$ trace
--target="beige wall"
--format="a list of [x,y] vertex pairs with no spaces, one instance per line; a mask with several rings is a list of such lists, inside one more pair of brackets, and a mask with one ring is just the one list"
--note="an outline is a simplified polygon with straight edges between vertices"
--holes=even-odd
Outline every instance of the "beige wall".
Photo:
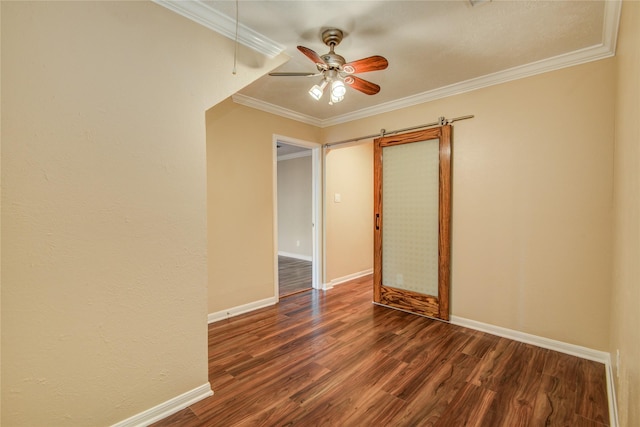
[[240,105],[229,99],[209,110],[206,115],[207,131],[208,254],[209,280],[208,306],[210,314],[274,296],[274,252],[273,141],[273,134],[314,142],[318,140],[318,128]]
[[[374,133],[381,128],[391,130],[433,121],[442,116],[452,118],[473,113],[476,118],[455,123],[453,136],[452,311],[453,315],[600,350],[608,349],[611,259],[611,216],[615,71],[613,58],[569,68],[487,88],[324,129],[323,140],[330,141]],[[327,234],[331,229],[331,214],[327,212]],[[333,247],[327,243],[328,257]]]
[[[342,279],[351,275],[365,272],[373,268],[373,144],[369,142],[349,147],[328,149],[325,161],[325,178],[326,184],[325,199],[326,225],[325,240],[326,250],[325,283]],[[335,193],[340,194],[340,203],[335,202]]]
[[[0,425],[2,425],[2,337],[2,314],[1,310],[2,306],[2,232],[2,215],[0,215]],[[0,213],[2,210],[2,120],[0,120]],[[2,44],[2,7],[0,4],[0,47]],[[0,83],[0,101],[2,98],[2,86]],[[2,69],[2,55],[0,55],[0,70]],[[0,117],[2,117],[2,108],[0,105]],[[0,76],[3,74],[0,72]]]
[[278,239],[278,253],[285,253],[310,260],[313,254],[312,235],[312,158],[310,149],[307,156],[284,160],[279,160],[277,166]]
[[6,426],[110,425],[207,383],[207,288],[205,110],[280,63],[284,58],[266,62],[245,51],[237,76],[231,77],[233,43],[151,2],[2,2],[2,323],[2,424]]
[[[0,214],[0,426],[2,423],[2,350],[2,342],[1,338],[2,332],[2,323],[1,321],[2,317],[1,312],[2,302],[1,298],[2,290],[2,252],[1,248],[2,236],[2,215]],[[2,146],[1,142],[2,128],[2,120],[0,120],[0,212],[2,211],[2,162],[1,158]],[[1,47],[2,33],[2,8],[0,5],[0,45]],[[1,89],[2,85],[0,83],[0,101],[2,98]],[[2,109],[0,105],[0,118],[2,115]],[[0,71],[2,60],[0,54]],[[0,75],[1,77],[1,70]]]
[[[616,380],[620,426],[640,426],[640,239],[640,34],[640,2],[625,1],[623,5],[616,63],[617,69],[616,136],[614,155],[614,201],[613,278],[611,316],[611,342],[609,347],[614,365],[614,373],[619,370]],[[616,366],[616,352],[619,348],[621,359],[620,366]]]

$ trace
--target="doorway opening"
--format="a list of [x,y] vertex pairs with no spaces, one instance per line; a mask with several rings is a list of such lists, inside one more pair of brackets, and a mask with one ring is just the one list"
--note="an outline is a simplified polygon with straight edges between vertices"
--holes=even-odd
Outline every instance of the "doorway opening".
[[274,218],[275,266],[275,294],[280,298],[319,287],[320,279],[321,238],[320,234],[321,204],[320,192],[321,174],[321,147],[317,144],[280,136],[274,136]]

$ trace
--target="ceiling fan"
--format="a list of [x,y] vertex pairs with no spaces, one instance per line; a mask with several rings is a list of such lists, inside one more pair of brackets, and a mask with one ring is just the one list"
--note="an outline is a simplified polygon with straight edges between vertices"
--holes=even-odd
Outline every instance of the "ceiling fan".
[[330,105],[342,101],[346,92],[345,84],[367,95],[377,94],[380,90],[380,86],[356,76],[353,74],[387,69],[388,62],[384,57],[377,55],[350,62],[346,62],[345,58],[335,53],[334,48],[342,41],[344,34],[340,29],[330,28],[322,31],[322,41],[330,48],[329,52],[323,55],[319,55],[313,50],[303,46],[297,46],[298,50],[314,62],[319,72],[314,73],[300,72],[273,72],[268,74],[272,76],[303,76],[307,77],[322,76],[322,81],[311,88],[309,92],[314,99],[319,100],[322,96],[326,87],[330,85]]

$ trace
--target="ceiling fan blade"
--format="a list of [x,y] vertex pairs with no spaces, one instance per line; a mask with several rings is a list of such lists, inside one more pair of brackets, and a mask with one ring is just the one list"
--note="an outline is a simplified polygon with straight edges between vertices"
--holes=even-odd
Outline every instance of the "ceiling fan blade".
[[306,56],[318,66],[319,66],[326,69],[327,67],[325,61],[314,51],[310,49],[303,46],[297,46],[298,50],[304,54]]
[[342,66],[342,71],[349,74],[359,73],[386,69],[388,65],[387,59],[381,56],[376,55],[351,62],[347,63]]
[[344,83],[359,91],[360,91],[368,95],[372,95],[377,94],[380,90],[380,86],[368,81],[355,76],[349,75],[344,78]]
[[283,76],[290,77],[295,76],[310,77],[322,75],[322,73],[302,72],[272,72],[268,74],[271,76]]

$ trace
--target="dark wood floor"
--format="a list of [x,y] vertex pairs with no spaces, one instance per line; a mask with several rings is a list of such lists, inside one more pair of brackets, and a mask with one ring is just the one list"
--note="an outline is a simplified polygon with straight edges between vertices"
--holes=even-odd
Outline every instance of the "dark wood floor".
[[312,262],[284,256],[278,256],[279,284],[279,297],[285,297],[303,291],[311,289],[312,285]]
[[315,290],[294,295],[271,307],[209,325],[209,378],[215,394],[156,424],[160,426],[460,426],[605,426],[609,422],[604,365],[598,363],[371,304],[371,275],[336,287],[328,292]]

